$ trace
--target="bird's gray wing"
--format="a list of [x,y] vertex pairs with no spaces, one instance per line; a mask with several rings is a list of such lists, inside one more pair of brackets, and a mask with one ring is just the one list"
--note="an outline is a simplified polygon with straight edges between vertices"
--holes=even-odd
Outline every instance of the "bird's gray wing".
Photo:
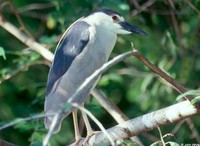
[[83,21],[78,21],[70,27],[70,28],[66,34],[63,34],[66,36],[63,36],[61,41],[56,50],[54,60],[50,69],[48,77],[47,86],[46,96],[48,96],[50,92],[54,92],[52,90],[56,88],[53,88],[53,87],[58,80],[65,74],[71,65],[73,61],[82,51],[87,44],[89,40],[89,29],[90,25],[87,23]]

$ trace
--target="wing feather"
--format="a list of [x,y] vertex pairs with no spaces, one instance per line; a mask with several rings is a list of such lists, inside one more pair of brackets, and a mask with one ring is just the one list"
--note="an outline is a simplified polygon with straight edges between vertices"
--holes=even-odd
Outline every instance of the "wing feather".
[[48,77],[47,86],[46,96],[48,96],[50,92],[54,92],[52,90],[55,83],[59,81],[59,80],[67,71],[70,67],[73,61],[82,51],[87,44],[89,40],[89,29],[90,25],[83,21],[78,21],[75,23],[69,28],[61,39],[62,39],[59,44],[56,50],[54,60],[50,69]]

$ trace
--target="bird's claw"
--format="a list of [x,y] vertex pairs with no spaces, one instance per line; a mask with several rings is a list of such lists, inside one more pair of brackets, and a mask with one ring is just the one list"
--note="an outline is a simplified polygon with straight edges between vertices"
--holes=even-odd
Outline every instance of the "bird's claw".
[[91,132],[87,134],[86,138],[84,140],[82,145],[85,146],[86,146],[90,138],[94,135],[100,131],[91,131]]
[[83,138],[82,137],[78,137],[77,139],[76,137],[76,140],[74,144],[72,145],[75,146],[82,146],[81,140],[82,142]]

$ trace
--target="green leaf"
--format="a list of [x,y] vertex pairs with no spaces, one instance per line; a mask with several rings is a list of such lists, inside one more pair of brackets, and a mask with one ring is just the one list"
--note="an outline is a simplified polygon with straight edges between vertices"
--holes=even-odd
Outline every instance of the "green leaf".
[[179,144],[175,142],[170,141],[165,144],[169,144],[171,146],[181,146]]
[[160,142],[161,141],[157,141],[153,143],[149,146],[157,146]]
[[34,131],[32,135],[31,136],[31,142],[34,143],[40,141],[44,140],[43,139],[43,134],[41,134],[41,132]]
[[131,140],[124,140],[125,145],[128,146],[139,146],[139,144]]
[[[18,129],[22,132],[24,132],[34,129],[35,124],[34,124],[30,122],[22,122],[17,124],[13,127],[17,129]],[[19,120],[20,120],[20,119],[19,118]]]
[[191,95],[200,95],[200,90],[190,90],[180,95],[175,99],[178,100],[179,100],[186,96]]
[[194,104],[200,101],[200,96],[195,97],[193,100],[192,98],[191,104]]
[[104,111],[101,107],[101,106],[95,104],[89,103],[84,105],[86,106],[85,107],[91,112],[96,115],[101,115]]
[[5,52],[3,47],[0,47],[0,57],[1,55],[4,59],[5,61],[6,59],[6,57]]
[[30,146],[42,146],[42,142],[33,142],[35,143],[31,143]]

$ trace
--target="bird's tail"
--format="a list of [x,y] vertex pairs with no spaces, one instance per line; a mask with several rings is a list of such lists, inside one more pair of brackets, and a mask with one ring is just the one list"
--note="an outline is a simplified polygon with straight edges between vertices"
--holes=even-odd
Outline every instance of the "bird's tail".
[[[46,117],[44,121],[45,128],[48,129],[49,129],[54,119],[54,117]],[[58,133],[60,131],[61,127],[62,120],[60,118],[58,122],[57,122],[55,127],[53,131],[54,134]]]
[[[60,131],[62,122],[64,118],[68,116],[71,112],[72,111],[66,111],[68,112],[61,113],[59,117],[58,116],[58,120],[54,128],[53,133],[54,134],[58,133]],[[54,116],[49,116],[45,118],[44,121],[45,128],[48,130],[51,126],[52,123],[54,119]],[[59,112],[58,111],[54,111],[50,110],[46,112],[47,116],[48,114],[51,115],[57,115],[55,114]]]

